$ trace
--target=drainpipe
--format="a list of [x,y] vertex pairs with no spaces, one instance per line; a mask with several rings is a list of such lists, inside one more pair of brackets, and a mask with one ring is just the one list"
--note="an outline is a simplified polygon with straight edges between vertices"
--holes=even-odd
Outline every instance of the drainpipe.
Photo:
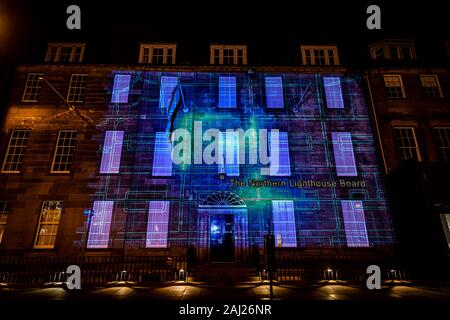
[[386,160],[380,131],[378,121],[376,110],[374,104],[374,102],[370,83],[368,73],[366,68],[365,71],[365,76],[369,95],[371,107],[375,122],[375,126],[378,139],[382,158],[385,171],[386,174],[388,174],[388,169]]

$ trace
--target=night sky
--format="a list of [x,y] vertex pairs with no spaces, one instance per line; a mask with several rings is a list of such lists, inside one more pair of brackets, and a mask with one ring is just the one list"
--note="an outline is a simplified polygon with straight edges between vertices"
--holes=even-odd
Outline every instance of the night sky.
[[[139,42],[161,41],[178,43],[177,58],[179,64],[209,64],[209,46],[210,42],[225,43],[248,43],[249,65],[292,65],[298,62],[298,44],[303,43],[338,43],[342,63],[348,65],[358,65],[367,60],[367,44],[383,38],[418,38],[418,55],[426,59],[440,54],[443,59],[442,38],[450,38],[450,13],[445,8],[445,1],[428,1],[419,3],[411,1],[333,1],[276,0],[271,2],[263,1],[171,1],[166,0],[86,1],[73,0],[45,1],[0,0],[0,46],[1,88],[5,93],[14,66],[21,63],[43,62],[47,41],[85,41],[89,44],[84,61],[91,63],[106,63],[133,64],[137,62]],[[82,31],[66,30],[66,7],[71,4],[80,5],[82,13]],[[365,22],[367,18],[366,9],[369,4],[378,4],[382,10],[382,30],[372,31],[366,29]],[[421,52],[420,45],[428,49]]]

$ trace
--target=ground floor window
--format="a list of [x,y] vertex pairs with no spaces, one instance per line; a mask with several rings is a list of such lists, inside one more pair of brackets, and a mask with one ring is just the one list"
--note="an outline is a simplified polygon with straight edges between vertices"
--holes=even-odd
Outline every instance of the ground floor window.
[[148,219],[146,239],[146,248],[166,248],[168,243],[168,230],[170,201],[149,201]]
[[450,251],[450,214],[442,214],[441,217],[442,222],[444,229],[447,241],[447,243]]
[[6,225],[8,215],[7,215],[9,211],[8,206],[8,202],[6,201],[0,201],[0,245],[2,241],[2,240]]
[[55,243],[60,220],[62,211],[63,201],[44,201],[41,210],[35,241],[34,248],[54,248]]

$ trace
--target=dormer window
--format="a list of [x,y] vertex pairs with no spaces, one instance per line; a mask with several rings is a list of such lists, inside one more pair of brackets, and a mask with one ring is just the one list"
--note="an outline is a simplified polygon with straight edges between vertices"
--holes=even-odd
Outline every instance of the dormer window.
[[390,40],[386,41],[382,41],[370,46],[370,52],[371,58],[376,60],[383,59],[399,60],[402,59],[406,60],[415,59],[416,57],[412,41],[395,41]]
[[302,46],[300,47],[302,58],[302,63],[305,65],[339,65],[339,59],[338,54],[337,47],[332,45],[326,46]]
[[48,46],[45,62],[69,63],[78,63],[83,61],[84,54],[85,48],[85,44],[81,43],[49,43]]
[[246,45],[211,45],[210,50],[210,64],[215,65],[247,65],[247,49]]
[[139,63],[159,65],[170,64],[175,64],[176,59],[176,44],[141,44],[140,47]]

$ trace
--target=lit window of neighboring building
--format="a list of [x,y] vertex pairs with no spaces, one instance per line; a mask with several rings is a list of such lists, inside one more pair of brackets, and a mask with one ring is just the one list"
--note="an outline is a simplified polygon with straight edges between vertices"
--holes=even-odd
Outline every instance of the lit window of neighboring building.
[[421,161],[421,158],[416,137],[414,127],[394,127],[394,137],[397,148],[401,159],[404,160],[414,159],[420,161]]
[[146,248],[167,248],[168,244],[168,231],[170,207],[170,201],[149,201],[148,220],[146,238]]
[[77,102],[79,103],[84,102],[85,97],[86,93],[87,79],[87,74],[73,74],[72,73],[67,96],[67,101],[70,102]]
[[221,132],[219,139],[219,156],[218,163],[219,173],[225,174],[228,176],[239,176],[239,132]]
[[123,74],[116,74],[114,78],[114,82],[113,87],[111,103],[128,103],[130,87],[131,75]]
[[26,148],[27,148],[30,130],[12,130],[4,160],[2,167],[2,173],[19,173],[23,160]]
[[294,202],[291,200],[272,200],[272,207],[273,225],[275,241],[275,245],[278,247],[297,247],[296,230],[295,216],[294,209]]
[[333,150],[335,161],[337,176],[357,176],[357,172],[353,148],[352,140],[350,132],[332,132],[332,136]]
[[362,201],[341,200],[341,206],[343,214],[345,232],[348,247],[369,247],[369,243],[367,231],[363,205]]
[[168,109],[171,101],[174,90],[177,85],[178,81],[178,77],[170,76],[162,76],[161,79],[160,92],[159,107]]
[[420,79],[423,90],[424,96],[426,98],[442,98],[443,96],[439,81],[437,75],[420,75]]
[[9,203],[6,201],[0,201],[0,244],[1,244],[3,237],[7,221],[9,210]]
[[72,163],[72,159],[74,154],[77,131],[73,130],[61,130],[59,132],[51,168],[51,173],[70,173],[70,167]]
[[450,214],[441,214],[441,220],[444,230],[447,242],[450,251]]
[[63,201],[44,201],[42,207],[38,225],[37,232],[34,245],[34,248],[45,248],[49,249],[54,248],[55,243],[60,220],[62,211]]
[[169,134],[165,132],[157,132],[155,140],[154,154],[152,172],[152,176],[172,176],[172,166],[173,162],[171,157],[172,147],[169,137]]
[[45,61],[48,62],[71,63],[78,63],[83,61],[84,54],[85,48],[85,44],[81,43],[49,43],[47,53]]
[[171,64],[175,64],[176,56],[176,44],[141,44],[140,47],[139,63],[159,65]]
[[284,108],[283,86],[283,82],[282,77],[265,77],[266,104],[267,108]]
[[439,159],[445,161],[450,162],[450,127],[436,127],[434,128],[433,129],[433,133],[435,144],[436,145]]
[[100,173],[119,173],[120,167],[122,148],[124,135],[124,131],[106,131],[102,151],[102,156],[100,168]]
[[110,232],[114,201],[94,201],[93,208],[93,214],[91,218],[90,227],[87,244],[87,248],[95,248],[104,249],[108,248],[108,245]]
[[389,98],[404,98],[406,97],[401,76],[402,75],[383,75],[384,82],[386,90],[387,96]]
[[210,50],[210,64],[219,65],[247,65],[247,49],[246,45],[211,45]]
[[332,109],[343,109],[344,105],[342,93],[341,82],[340,77],[324,77],[323,80],[325,91],[325,96],[326,100],[327,108]]
[[339,58],[337,48],[335,45],[317,46],[309,46],[301,45],[300,49],[302,57],[302,61],[304,65],[340,65]]
[[43,73],[29,73],[26,82],[22,98],[22,102],[37,102],[40,92]]
[[237,103],[236,102],[236,77],[219,77],[219,108],[236,108]]
[[289,151],[288,132],[278,132],[278,136],[275,132],[269,132],[269,138],[268,145],[269,143],[270,161],[270,176],[291,176],[290,158]]

